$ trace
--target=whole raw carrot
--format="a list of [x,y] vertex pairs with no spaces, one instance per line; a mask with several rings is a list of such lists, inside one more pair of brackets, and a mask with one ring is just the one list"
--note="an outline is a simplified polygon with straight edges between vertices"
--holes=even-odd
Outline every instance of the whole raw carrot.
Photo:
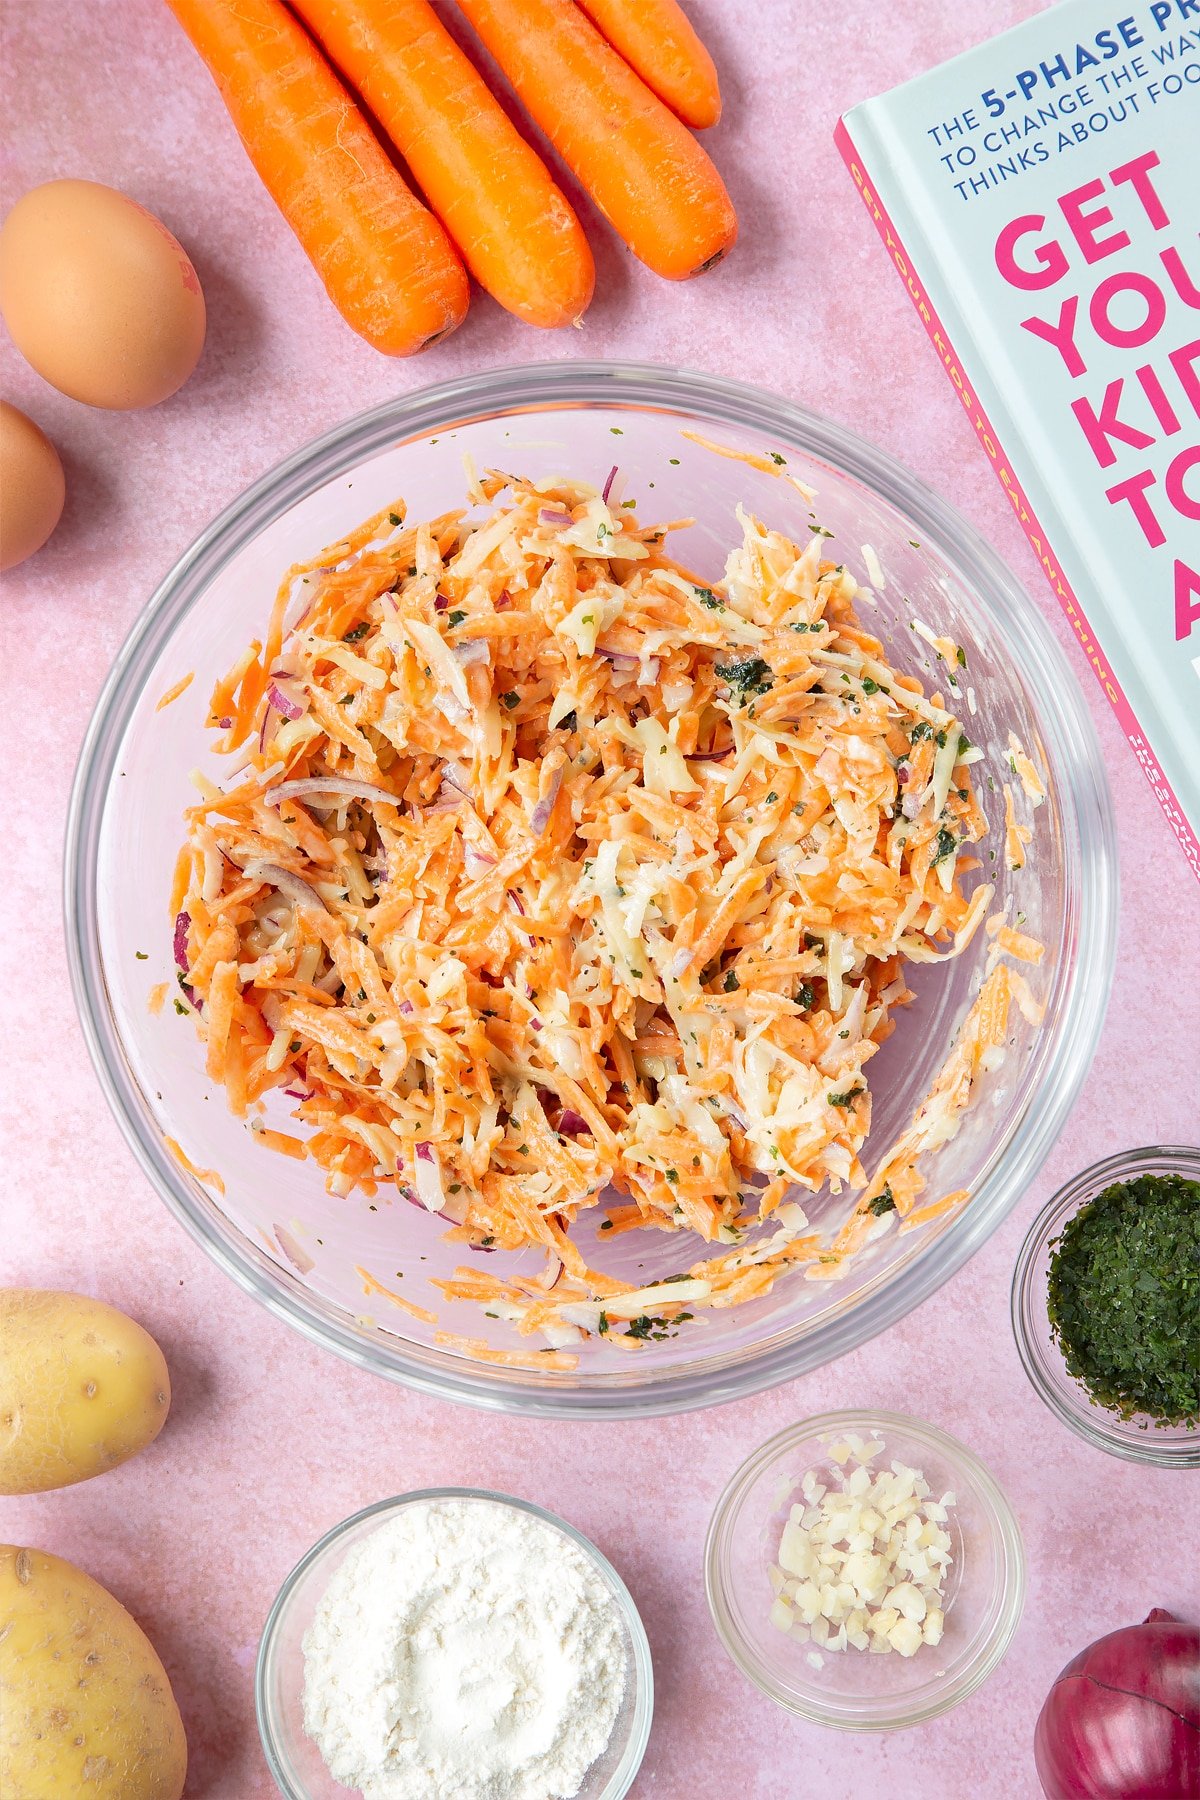
[[519,134],[474,67],[425,0],[291,0],[335,64],[355,88],[401,154],[423,194],[455,242],[476,280],[504,307],[529,323],[551,328],[577,322],[591,300],[595,273],[590,248],[575,214],[534,149]]
[[454,329],[464,318],[470,298],[467,275],[441,225],[408,189],[352,100],[302,28],[278,0],[166,0],[213,76],[248,155],[347,323],[379,351],[404,356]]
[[578,0],[605,37],[651,89],[692,129],[702,129],[716,125],[721,115],[721,101],[717,73],[712,59],[677,0]]
[[611,47],[572,0],[459,0],[459,5],[515,89],[520,100],[625,242],[654,272],[680,280],[704,270],[725,255],[737,237],[736,213],[715,167],[690,133]]

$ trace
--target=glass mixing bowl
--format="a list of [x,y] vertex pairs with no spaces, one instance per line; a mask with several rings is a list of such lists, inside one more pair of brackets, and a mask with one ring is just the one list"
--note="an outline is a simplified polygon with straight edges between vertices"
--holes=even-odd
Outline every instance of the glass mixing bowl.
[[[918,478],[848,430],[755,389],[693,372],[617,364],[558,363],[495,371],[396,399],[343,425],[278,466],[221,515],[167,576],[115,661],[85,738],[70,809],[65,867],[68,952],[76,1001],[98,1075],[137,1158],[172,1210],[230,1275],[278,1315],[353,1361],[425,1391],[489,1407],[568,1416],[631,1415],[710,1405],[796,1376],[852,1349],[923,1301],[981,1245],[1026,1189],[1061,1128],[1091,1060],[1106,1006],[1115,938],[1117,883],[1112,816],[1100,754],[1076,681],[1046,623],[1002,563]],[[977,853],[1002,902],[1047,952],[1029,978],[1046,1020],[1035,1030],[1013,1012],[1005,1060],[977,1081],[974,1105],[927,1170],[932,1194],[970,1189],[970,1204],[915,1231],[880,1235],[837,1281],[780,1280],[773,1293],[741,1307],[704,1313],[678,1334],[630,1351],[589,1340],[575,1372],[482,1364],[435,1340],[440,1327],[512,1347],[511,1327],[444,1299],[428,1283],[463,1260],[461,1247],[442,1243],[443,1223],[381,1192],[373,1199],[331,1197],[315,1164],[292,1162],[258,1146],[207,1076],[193,1020],[146,1004],[154,983],[175,982],[168,892],[194,767],[221,781],[233,771],[210,751],[204,723],[213,682],[263,623],[282,571],[401,495],[414,521],[463,503],[465,452],[479,468],[512,467],[534,477],[569,473],[601,483],[615,462],[644,517],[696,520],[672,539],[675,555],[714,580],[737,536],[737,502],[804,542],[819,516],[835,554],[875,591],[863,608],[899,666],[943,687],[949,672],[909,624],[914,617],[965,648],[960,701],[969,733],[988,758],[974,770],[992,829]],[[960,959],[914,971],[916,998],[871,1066],[874,1102],[868,1166],[904,1129],[942,1064],[984,974],[989,944],[982,930]],[[706,1252],[697,1240],[655,1231],[580,1239],[590,1262],[639,1284],[678,1270]],[[1049,784],[1023,872],[1006,868],[1002,790],[1014,730]],[[780,460],[757,470],[696,443],[689,432]],[[409,1302],[441,1312],[436,1327],[364,1286],[364,1269]],[[804,1202],[816,1226],[841,1217],[847,1201],[823,1196]],[[489,1270],[542,1267],[533,1252],[490,1258]],[[274,1095],[267,1122],[289,1128],[291,1101]],[[193,683],[161,713],[155,702],[191,670]]]
[[606,1747],[587,1772],[575,1800],[623,1800],[634,1782],[648,1743],[653,1713],[653,1670],[648,1639],[634,1601],[619,1574],[592,1543],[567,1522],[527,1501],[485,1490],[446,1488],[417,1491],[371,1505],[335,1526],[309,1550],[284,1582],[264,1627],[257,1660],[255,1690],[257,1718],[264,1751],[274,1781],[287,1800],[351,1800],[352,1792],[332,1778],[318,1747],[304,1730],[304,1638],[326,1591],[347,1553],[406,1507],[427,1501],[464,1500],[492,1504],[527,1513],[566,1536],[588,1558],[618,1613],[628,1666],[624,1697]]

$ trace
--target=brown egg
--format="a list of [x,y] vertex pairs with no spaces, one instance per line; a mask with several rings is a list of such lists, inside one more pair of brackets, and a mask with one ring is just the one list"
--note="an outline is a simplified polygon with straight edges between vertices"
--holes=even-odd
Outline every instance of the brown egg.
[[0,402],[0,570],[6,570],[24,561],[42,547],[58,523],[64,505],[65,487],[62,465],[54,447],[31,418],[7,402]]
[[27,192],[12,208],[0,231],[0,311],[19,350],[42,377],[71,397],[101,408],[125,410],[153,405],[173,394],[193,372],[205,339],[205,304],[196,272],[178,241],[155,216],[116,190],[94,182],[69,179],[50,182]]

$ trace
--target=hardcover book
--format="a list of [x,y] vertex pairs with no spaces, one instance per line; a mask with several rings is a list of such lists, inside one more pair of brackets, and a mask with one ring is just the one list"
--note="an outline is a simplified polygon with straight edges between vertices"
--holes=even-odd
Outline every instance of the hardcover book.
[[1200,859],[1200,0],[1062,0],[1031,21],[844,115],[836,140],[867,208],[1002,486],[1198,877]]

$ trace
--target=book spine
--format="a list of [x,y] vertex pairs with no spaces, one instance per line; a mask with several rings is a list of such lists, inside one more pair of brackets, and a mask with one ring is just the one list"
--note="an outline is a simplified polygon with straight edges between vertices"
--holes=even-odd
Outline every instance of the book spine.
[[984,408],[980,404],[953,344],[850,134],[844,118],[835,129],[836,145],[933,345],[1038,560],[1112,706],[1195,875],[1200,879],[1200,844],[1110,664],[1091,629],[1081,605]]

